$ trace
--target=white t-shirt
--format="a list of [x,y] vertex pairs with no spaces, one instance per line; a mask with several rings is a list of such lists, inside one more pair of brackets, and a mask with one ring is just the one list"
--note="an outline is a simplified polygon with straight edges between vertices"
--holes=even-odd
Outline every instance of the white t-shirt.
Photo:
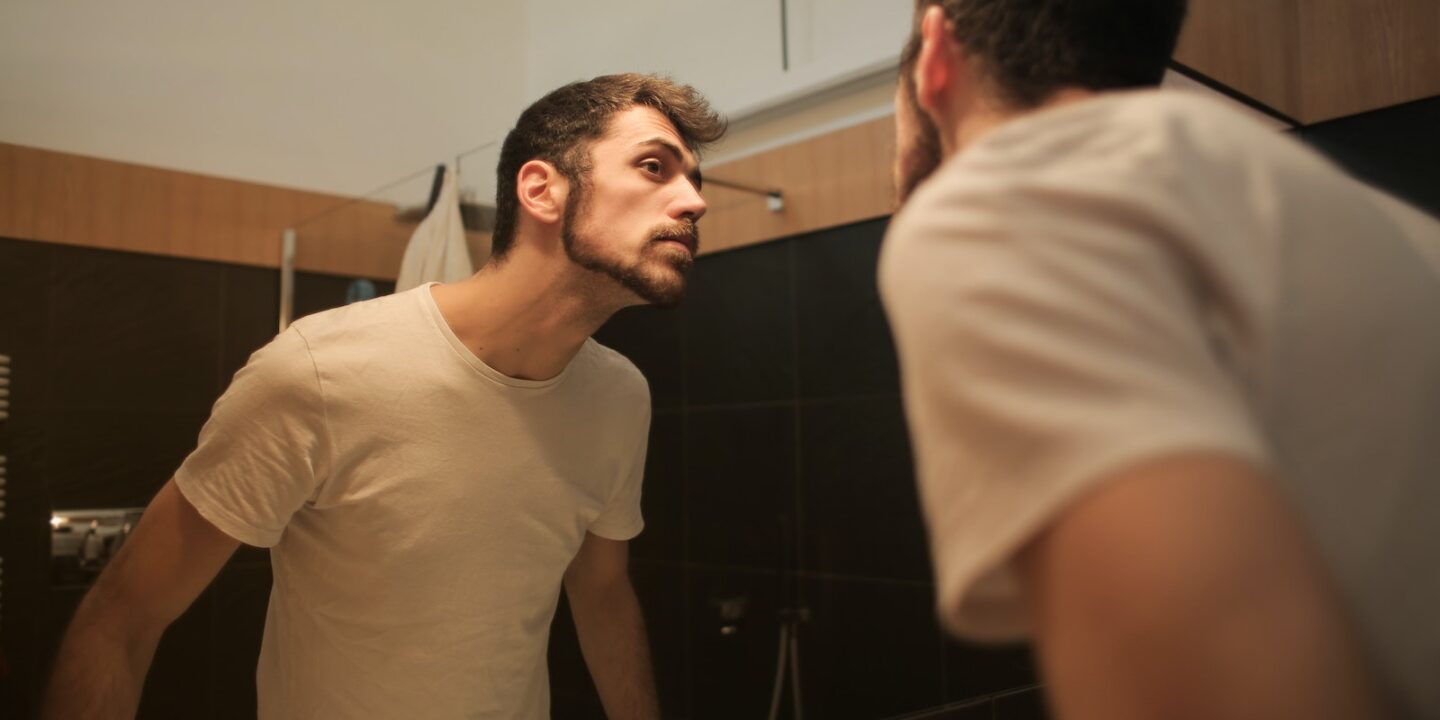
[[901,358],[903,390],[932,545],[942,619],[955,631],[980,638],[1009,639],[1027,631],[1012,564],[1015,553],[1094,481],[1124,466],[1182,451],[1217,451],[1268,467],[1305,522],[1397,695],[1414,714],[1440,718],[1440,336],[1440,223],[1356,182],[1310,150],[1208,99],[1161,91],[1110,94],[1024,117],[994,130],[941,167],[894,219],[882,253],[879,279]]
[[631,538],[642,530],[639,502],[650,413],[648,385],[629,360],[591,340],[558,377],[543,382],[511,379],[484,364],[449,330],[427,286],[301,319],[255,355],[216,404],[196,449],[174,478],[183,495],[214,525],[244,543],[270,548],[274,579],[257,676],[260,718],[539,718],[548,716],[547,638],[564,572],[588,531],[617,541]]

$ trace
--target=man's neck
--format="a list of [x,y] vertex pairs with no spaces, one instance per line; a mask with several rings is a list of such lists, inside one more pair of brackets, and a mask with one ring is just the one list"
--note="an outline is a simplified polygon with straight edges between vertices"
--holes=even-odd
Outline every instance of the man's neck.
[[473,276],[461,282],[432,286],[431,291],[443,318],[462,343],[481,360],[504,375],[518,379],[545,380],[560,374],[588,339],[622,304],[597,299],[596,279],[564,257],[548,257],[528,244],[518,244],[501,264],[489,263]]

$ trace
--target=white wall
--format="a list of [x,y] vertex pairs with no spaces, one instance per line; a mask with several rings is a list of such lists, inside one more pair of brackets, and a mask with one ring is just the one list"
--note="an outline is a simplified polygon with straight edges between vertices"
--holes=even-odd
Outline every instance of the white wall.
[[125,0],[3,0],[0,4],[0,141],[258,182],[356,195],[503,134],[521,109],[524,92],[524,0],[432,0],[401,2],[342,0]]
[[[411,2],[376,0],[0,0],[0,141],[10,143],[284,186],[357,196],[485,142],[500,140],[525,104],[564,82],[619,71],[662,72],[695,85],[728,115],[754,116],[757,109],[812,95],[816,90],[892,63],[909,23],[908,4],[864,0],[789,0],[791,70],[781,70],[780,0],[422,0]],[[480,200],[492,196],[496,147],[465,157],[463,187]],[[403,205],[422,202],[430,181],[423,176],[383,195]]]
[[781,0],[612,0],[586,3],[531,2],[527,7],[528,65],[527,98],[533,99],[563,83],[606,73],[629,71],[663,73],[699,88],[721,112],[734,116],[747,116],[778,103],[799,98],[848,79],[892,66],[910,26],[911,6],[903,2],[867,0],[789,0],[790,70],[782,69]]

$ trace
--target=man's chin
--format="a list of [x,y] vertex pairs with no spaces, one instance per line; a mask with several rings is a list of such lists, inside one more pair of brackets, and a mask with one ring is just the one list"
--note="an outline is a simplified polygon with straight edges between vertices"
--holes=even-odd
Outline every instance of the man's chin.
[[622,280],[628,289],[644,302],[657,307],[668,308],[678,306],[685,298],[687,281],[684,273],[672,268],[666,273],[669,277],[643,276],[633,275]]

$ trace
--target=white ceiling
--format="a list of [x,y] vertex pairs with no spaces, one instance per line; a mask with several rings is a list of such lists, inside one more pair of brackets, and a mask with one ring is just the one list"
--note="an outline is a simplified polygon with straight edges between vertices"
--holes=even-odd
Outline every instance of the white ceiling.
[[356,195],[503,134],[523,99],[524,9],[522,0],[428,0],[404,3],[348,0],[125,0],[5,0],[0,5],[0,141],[271,184]]

